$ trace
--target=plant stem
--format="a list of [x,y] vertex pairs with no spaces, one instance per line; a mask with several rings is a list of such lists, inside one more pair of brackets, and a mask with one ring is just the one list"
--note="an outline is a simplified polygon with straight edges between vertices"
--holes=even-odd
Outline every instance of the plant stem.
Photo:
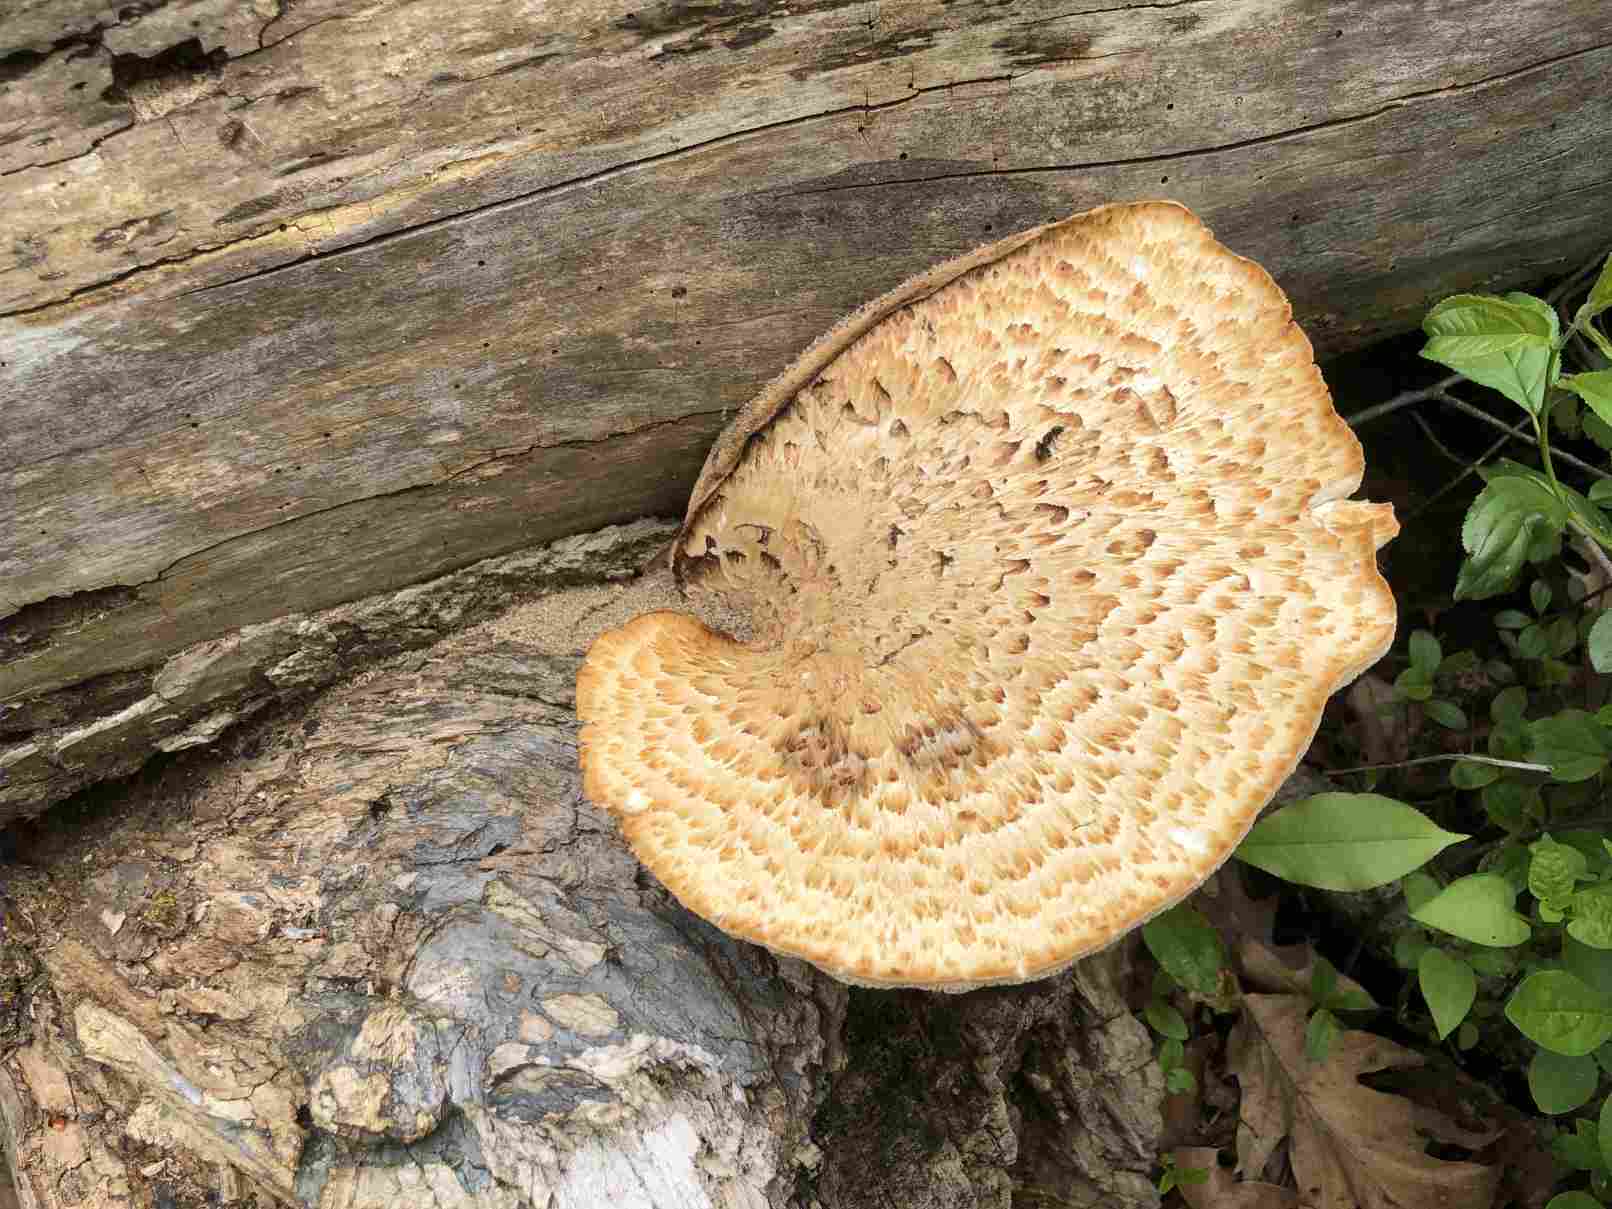
[[1466,380],[1462,374],[1454,373],[1425,388],[1402,392],[1381,403],[1365,408],[1346,417],[1346,422],[1354,429],[1366,423],[1416,403],[1440,397],[1451,387]]
[[1395,762],[1326,770],[1327,775],[1334,776],[1372,771],[1390,770],[1438,762],[1462,761],[1483,764],[1515,770],[1546,773],[1551,771],[1550,765],[1501,759],[1471,754],[1457,753],[1447,753],[1421,757]]

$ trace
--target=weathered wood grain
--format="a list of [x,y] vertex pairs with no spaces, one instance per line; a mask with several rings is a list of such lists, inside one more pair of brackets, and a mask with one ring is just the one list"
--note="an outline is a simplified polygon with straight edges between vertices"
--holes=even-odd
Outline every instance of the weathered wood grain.
[[834,320],[908,275],[984,240],[1104,201],[1166,194],[1184,201],[1281,280],[1321,350],[1344,349],[1412,322],[1430,297],[1462,287],[1518,283],[1576,262],[1603,238],[1612,185],[1601,143],[1612,124],[1612,9],[1602,2],[1185,0],[1174,3],[663,3],[630,12],[589,0],[519,9],[493,3],[308,1],[291,8],[204,0],[146,10],[28,4],[1,24],[0,143],[8,171],[0,190],[0,396],[0,703],[0,739],[49,752],[185,645],[428,578],[526,544],[646,514],[675,515],[721,420]]

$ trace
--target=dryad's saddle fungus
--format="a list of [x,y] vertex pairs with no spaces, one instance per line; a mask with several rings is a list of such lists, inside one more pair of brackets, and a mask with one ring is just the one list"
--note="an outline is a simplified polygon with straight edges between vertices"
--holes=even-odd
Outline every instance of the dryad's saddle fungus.
[[646,614],[594,643],[577,684],[586,793],[614,813],[638,857],[684,904],[722,928],[858,984],[958,989],[1044,977],[1182,899],[1224,861],[1304,752],[1328,696],[1381,657],[1395,633],[1395,606],[1374,554],[1398,530],[1390,506],[1347,501],[1362,477],[1362,451],[1333,405],[1283,294],[1262,268],[1229,252],[1182,206],[1150,203],[1106,207],[996,243],[915,279],[831,331],[746,409],[709,455],[672,557],[686,587],[717,592],[752,621],[744,642],[674,612]]

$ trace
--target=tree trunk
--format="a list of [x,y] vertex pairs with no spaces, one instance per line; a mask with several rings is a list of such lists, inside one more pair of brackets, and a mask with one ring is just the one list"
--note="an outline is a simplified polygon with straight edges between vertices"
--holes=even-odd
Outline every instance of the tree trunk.
[[[0,21],[0,228],[0,395],[6,399],[0,507],[0,823],[133,768],[156,751],[209,743],[247,709],[307,685],[308,665],[351,667],[340,648],[314,656],[293,641],[301,617],[564,535],[681,508],[708,442],[737,407],[839,317],[907,277],[975,244],[1106,201],[1172,195],[1204,215],[1226,243],[1272,270],[1323,353],[1412,326],[1433,297],[1468,287],[1501,288],[1576,265],[1602,239],[1611,191],[1601,142],[1612,123],[1612,8],[1601,1],[1208,0],[998,3],[994,0],[743,0],[622,7],[584,0],[517,6],[485,0],[196,0],[182,4],[23,0]],[[276,643],[301,669],[255,660]],[[236,660],[271,670],[243,685]],[[394,644],[420,639],[403,616]]]
[[[267,710],[212,750],[185,751],[19,830],[8,895],[0,1115],[28,1209],[256,1202],[351,1208],[405,1205],[644,1209],[678,1206],[948,1209],[1045,1204],[1150,1206],[1162,1087],[1147,1030],[1128,1012],[1131,949],[1123,945],[1043,983],[963,995],[848,990],[807,966],[733,940],[683,910],[640,869],[609,821],[580,795],[572,689],[582,647],[595,631],[672,599],[664,577],[546,595],[427,651],[400,654],[313,702]],[[602,566],[644,538],[632,528],[588,538]]]

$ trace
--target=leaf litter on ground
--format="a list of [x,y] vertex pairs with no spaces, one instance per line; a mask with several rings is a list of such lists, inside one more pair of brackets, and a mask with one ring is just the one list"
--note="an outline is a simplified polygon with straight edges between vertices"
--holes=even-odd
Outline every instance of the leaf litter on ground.
[[[1243,997],[1243,1014],[1228,1044],[1228,1065],[1243,1089],[1237,1134],[1237,1171],[1247,1180],[1258,1181],[1283,1143],[1298,1186],[1298,1203],[1306,1209],[1493,1209],[1502,1172],[1495,1165],[1438,1158],[1425,1152],[1428,1139],[1477,1152],[1498,1139],[1502,1129],[1467,1129],[1444,1112],[1365,1086],[1359,1078],[1372,1072],[1420,1066],[1424,1058],[1381,1037],[1351,1029],[1340,1032],[1324,1061],[1312,1062],[1306,1054],[1305,1029],[1311,1003],[1304,995],[1252,995]],[[1216,1202],[1206,1202],[1205,1209],[1221,1209]]]

